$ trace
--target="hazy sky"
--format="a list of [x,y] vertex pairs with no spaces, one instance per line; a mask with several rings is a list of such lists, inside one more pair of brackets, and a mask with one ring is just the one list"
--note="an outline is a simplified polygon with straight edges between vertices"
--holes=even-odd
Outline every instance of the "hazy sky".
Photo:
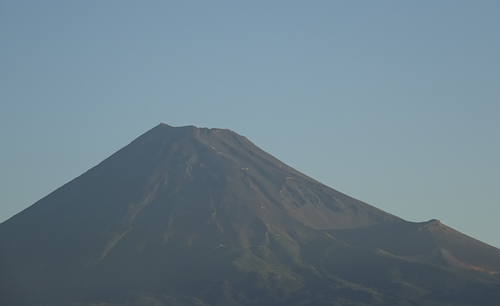
[[434,218],[466,234],[500,248],[500,1],[136,1],[4,1],[0,5],[0,223],[95,165],[143,133],[162,122],[171,125],[228,128],[247,137],[257,145],[296,169],[333,188],[410,221],[426,221]]

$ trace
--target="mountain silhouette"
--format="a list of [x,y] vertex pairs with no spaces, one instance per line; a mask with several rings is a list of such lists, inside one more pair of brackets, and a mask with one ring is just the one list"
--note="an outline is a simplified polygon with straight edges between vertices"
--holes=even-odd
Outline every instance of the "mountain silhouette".
[[75,306],[160,305],[500,305],[500,250],[458,232],[435,220],[419,223],[409,222],[332,189],[290,167],[263,151],[243,136],[229,130],[170,126],[161,123],[85,173],[66,184],[0,225],[0,305],[71,305]]

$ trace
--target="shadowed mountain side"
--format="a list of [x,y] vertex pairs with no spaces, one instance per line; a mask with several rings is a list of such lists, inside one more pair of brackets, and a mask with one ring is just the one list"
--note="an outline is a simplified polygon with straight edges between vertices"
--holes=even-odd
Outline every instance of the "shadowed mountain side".
[[[265,152],[243,137],[229,130],[188,127],[174,128],[161,123],[99,164],[0,225],[0,305],[138,305],[324,305],[451,305],[464,298],[464,305],[486,305],[500,301],[500,278],[480,271],[451,269],[458,266],[498,272],[499,251],[435,222],[419,224],[408,222],[330,188],[291,168]],[[446,282],[440,287],[428,286],[435,278]]]
[[[103,243],[108,246],[127,233],[131,226],[156,227],[167,240],[176,235],[188,236],[195,240],[204,236],[203,241],[217,240],[216,243],[233,242],[249,228],[256,218],[280,233],[285,233],[284,223],[294,220],[314,229],[329,229],[362,227],[399,218],[347,196],[315,181],[282,163],[257,147],[245,138],[229,130],[211,129],[200,129],[193,127],[173,128],[165,124],[161,124],[143,135],[101,163],[2,224],[4,231],[30,234],[25,237],[38,245],[52,239],[63,239],[65,245],[75,243],[74,251],[79,253],[80,239],[85,239],[92,244]],[[38,232],[47,235],[38,239],[29,236]],[[111,239],[95,239],[104,233],[108,233]],[[65,229],[66,235],[55,235],[61,228]]]
[[379,249],[391,254],[414,261],[437,264],[450,267],[475,269],[489,272],[493,274],[500,271],[500,250],[463,234],[435,220],[419,223],[400,221],[375,225],[363,228],[327,231],[333,236],[351,245],[366,248]]

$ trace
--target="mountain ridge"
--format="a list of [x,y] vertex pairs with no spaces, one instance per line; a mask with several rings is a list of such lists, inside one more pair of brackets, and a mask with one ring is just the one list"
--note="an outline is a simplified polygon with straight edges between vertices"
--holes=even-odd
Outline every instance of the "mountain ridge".
[[[435,220],[422,223],[409,222],[339,192],[303,174],[260,149],[246,138],[226,129],[212,129],[189,126],[178,128],[159,124],[89,170],[0,225],[0,288],[5,288],[0,297],[13,305],[35,305],[39,300],[47,304],[104,302],[129,303],[146,292],[161,305],[168,305],[168,300],[198,299],[202,305],[290,305],[323,296],[323,301],[343,299],[371,305],[377,300],[393,303],[404,301],[456,302],[464,294],[472,297],[472,301],[500,301],[500,279],[494,276],[500,269],[500,250],[461,234]],[[428,287],[431,278],[442,279],[455,287]],[[488,298],[480,298],[480,292],[489,292]],[[393,275],[386,271],[400,271]]]

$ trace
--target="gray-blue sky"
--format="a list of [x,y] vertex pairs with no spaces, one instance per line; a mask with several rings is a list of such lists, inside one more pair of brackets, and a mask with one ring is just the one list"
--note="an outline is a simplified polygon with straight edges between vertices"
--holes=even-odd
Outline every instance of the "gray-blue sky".
[[1,1],[0,6],[0,161],[0,221],[5,220],[93,166],[144,132],[161,122],[176,126],[190,125],[231,129],[247,137],[257,145],[298,170],[342,192],[411,221],[424,221],[435,218],[473,237],[499,247],[500,171],[500,1],[177,1]]

